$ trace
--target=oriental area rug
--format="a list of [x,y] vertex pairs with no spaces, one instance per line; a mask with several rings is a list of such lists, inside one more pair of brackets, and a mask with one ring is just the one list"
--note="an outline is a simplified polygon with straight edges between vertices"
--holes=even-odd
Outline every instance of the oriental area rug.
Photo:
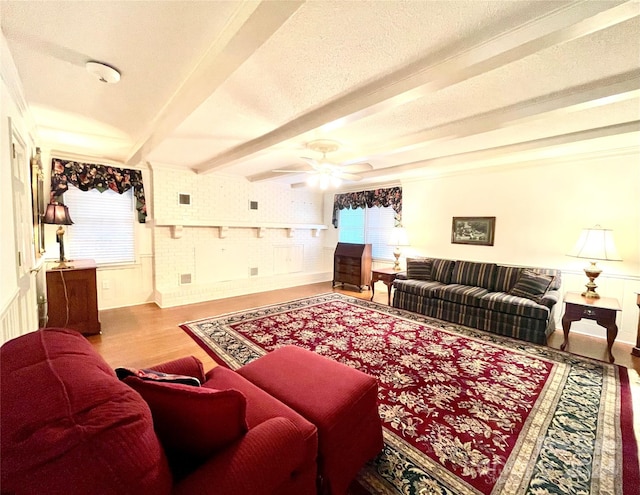
[[626,368],[585,358],[542,346],[494,335],[371,302],[334,293],[322,295],[186,323],[181,326],[218,362],[233,370],[281,346],[295,344],[377,377],[379,389],[379,411],[384,427],[385,446],[382,452],[359,472],[358,483],[370,493],[414,495],[433,494],[463,495],[470,494],[577,494],[637,495],[640,484],[637,444],[634,434],[630,387]]

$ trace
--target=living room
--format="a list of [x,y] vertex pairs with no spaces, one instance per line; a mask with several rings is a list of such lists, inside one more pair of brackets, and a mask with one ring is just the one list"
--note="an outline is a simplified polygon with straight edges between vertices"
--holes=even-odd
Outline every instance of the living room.
[[[146,223],[133,222],[135,259],[133,263],[97,265],[96,286],[103,336],[91,337],[97,348],[117,334],[124,362],[132,366],[124,334],[129,310],[179,311],[183,322],[205,317],[200,302],[222,314],[226,298],[242,297],[243,308],[229,298],[230,312],[270,304],[272,290],[292,299],[311,293],[332,292],[333,258],[341,230],[332,225],[335,194],[393,187],[402,188],[402,224],[409,238],[400,259],[404,269],[407,257],[423,256],[509,265],[556,268],[562,271],[562,293],[584,291],[586,259],[567,256],[584,230],[599,225],[612,231],[620,260],[601,260],[597,292],[620,303],[613,355],[637,368],[639,358],[628,356],[638,337],[638,295],[640,288],[640,109],[638,102],[640,10],[638,2],[569,2],[561,8],[548,2],[433,2],[431,15],[426,2],[350,3],[348,8],[333,2],[262,2],[249,13],[233,1],[204,7],[206,15],[245,20],[216,27],[218,59],[205,30],[212,29],[196,6],[184,10],[193,31],[188,39],[198,49],[168,77],[175,85],[160,85],[165,99],[127,111],[145,91],[156,98],[152,82],[163,73],[138,74],[131,58],[112,59],[141,41],[126,38],[125,47],[106,49],[105,39],[93,39],[81,49],[85,26],[67,44],[52,34],[89,17],[78,5],[39,6],[32,2],[2,2],[2,150],[10,150],[15,140],[25,146],[19,174],[9,153],[1,154],[2,208],[2,250],[0,254],[2,341],[34,331],[43,322],[46,267],[55,265],[59,254],[56,225],[42,224],[42,251],[32,219],[32,159],[40,148],[44,205],[48,204],[52,162],[56,159],[141,171],[146,201]],[[307,157],[321,163],[321,156],[339,163],[371,163],[355,180],[327,190],[305,186]],[[496,217],[492,246],[452,243],[453,217]],[[83,54],[120,68],[123,80],[108,85],[85,73]],[[572,336],[585,335],[606,360],[606,331],[594,321],[585,319],[571,325]],[[143,5],[138,6],[125,27],[150,32]],[[114,92],[134,78],[142,84],[117,107]],[[114,22],[127,6],[107,1],[101,18]],[[288,54],[293,64],[274,57],[298,35],[300,50]],[[306,146],[318,139],[340,143],[335,151],[318,152]],[[424,27],[410,18],[429,15],[430,41],[419,39]],[[74,225],[67,225],[64,240],[67,252],[74,252]],[[73,67],[73,77],[87,76],[87,81],[66,85],[64,67]],[[489,47],[492,56],[476,64],[461,55],[481,56],[480,47]],[[373,259],[373,268],[392,267],[393,257]],[[195,59],[217,62],[221,73],[197,64]],[[33,62],[47,60],[37,85]],[[163,41],[155,39],[144,47],[156,56]],[[385,286],[377,284],[375,301],[386,303]],[[556,313],[556,339],[562,335],[561,310]],[[375,28],[386,43],[367,42]],[[68,108],[51,106],[57,92]],[[529,42],[511,39],[516,31],[525,33]],[[75,91],[86,110],[71,105]],[[261,26],[259,42],[242,30],[254,31]],[[370,292],[338,291],[368,299]],[[267,77],[266,60],[273,64],[273,80]],[[186,334],[177,349],[190,348]],[[440,65],[455,56],[456,67]],[[435,77],[428,71],[431,66],[442,69]],[[177,6],[163,16],[179,16]],[[165,33],[174,24],[163,18]],[[154,64],[144,60],[142,73]],[[316,49],[323,39],[328,51]],[[210,356],[194,346],[203,360]],[[459,39],[447,32],[459,28]],[[123,120],[140,122],[117,126]],[[21,237],[27,244],[9,242]],[[257,79],[261,87],[250,91]]]

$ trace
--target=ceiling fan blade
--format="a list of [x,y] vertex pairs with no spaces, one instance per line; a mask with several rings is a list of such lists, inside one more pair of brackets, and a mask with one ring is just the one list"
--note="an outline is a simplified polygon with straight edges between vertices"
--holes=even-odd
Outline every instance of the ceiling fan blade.
[[290,169],[277,169],[271,170],[271,172],[276,173],[308,173],[313,171],[313,170],[298,168],[300,169],[292,168]]
[[373,170],[373,166],[371,164],[363,162],[359,162],[361,163],[357,163],[341,166],[341,170],[347,173],[355,173]]
[[313,167],[314,170],[319,170],[320,168],[320,163],[316,160],[312,158],[306,157],[300,157],[301,159],[306,161],[309,165]]
[[291,174],[306,173],[314,172],[313,168],[307,165],[293,165],[286,169],[277,169],[259,173],[252,175],[246,177],[250,182],[254,182],[267,180],[278,177],[282,176],[278,174],[283,174],[287,173]]

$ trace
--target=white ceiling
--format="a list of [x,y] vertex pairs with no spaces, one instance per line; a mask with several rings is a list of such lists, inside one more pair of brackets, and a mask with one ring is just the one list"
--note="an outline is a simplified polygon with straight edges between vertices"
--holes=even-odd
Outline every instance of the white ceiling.
[[[342,146],[328,157],[335,162],[369,161],[374,169],[364,173],[364,182],[396,180],[403,176],[446,173],[463,168],[522,163],[567,155],[588,155],[640,146],[640,1],[479,1],[216,1],[0,1],[1,27],[18,72],[25,96],[38,129],[38,145],[91,158],[122,162],[135,167],[140,161],[187,167],[202,173],[217,172],[247,176],[251,180],[276,180],[294,184],[304,181],[304,174],[270,174],[271,169],[305,165],[300,156],[321,157],[305,147],[313,139],[333,139]],[[84,64],[91,59],[116,67],[122,74],[119,84],[103,84],[85,71]]]

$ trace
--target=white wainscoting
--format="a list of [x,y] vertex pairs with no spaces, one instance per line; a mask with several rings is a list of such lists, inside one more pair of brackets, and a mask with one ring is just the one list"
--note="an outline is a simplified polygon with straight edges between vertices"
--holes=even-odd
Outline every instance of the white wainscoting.
[[0,317],[0,327],[1,331],[0,336],[1,344],[20,335],[20,314],[18,300],[19,291],[16,290],[6,306],[2,309],[2,313]]

